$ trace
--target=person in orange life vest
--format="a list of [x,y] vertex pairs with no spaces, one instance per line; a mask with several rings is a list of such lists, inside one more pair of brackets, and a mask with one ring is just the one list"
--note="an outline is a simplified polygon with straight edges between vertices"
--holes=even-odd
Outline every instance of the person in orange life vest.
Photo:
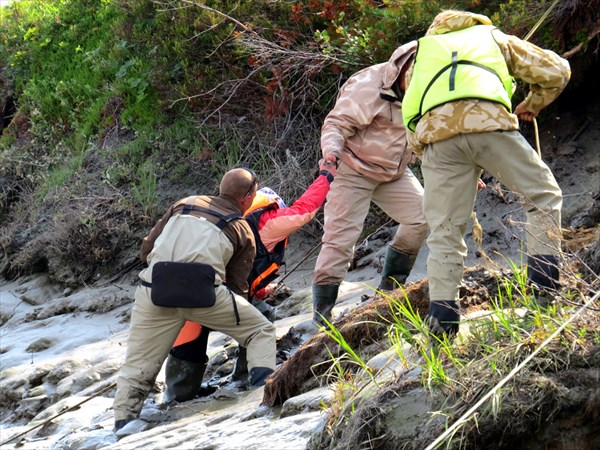
[[[288,207],[277,193],[267,187],[259,189],[253,203],[244,215],[254,234],[257,247],[257,253],[248,280],[249,287],[248,300],[270,320],[274,322],[274,315],[270,306],[262,301],[274,292],[274,285],[269,283],[279,276],[278,271],[283,262],[288,236],[312,220],[324,202],[336,172],[335,164],[321,159],[319,163],[319,176],[307,189],[301,197]],[[190,400],[199,394],[203,377],[208,363],[207,344],[210,329],[193,322],[186,322],[169,355],[165,369],[166,388],[163,397],[163,402]],[[243,380],[248,373],[245,348],[240,346],[232,377],[232,381]]]

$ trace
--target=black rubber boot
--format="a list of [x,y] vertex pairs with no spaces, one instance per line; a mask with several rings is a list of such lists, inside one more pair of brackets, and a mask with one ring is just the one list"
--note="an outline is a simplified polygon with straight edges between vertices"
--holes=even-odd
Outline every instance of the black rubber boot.
[[269,368],[263,367],[255,367],[250,370],[248,379],[248,383],[250,388],[260,387],[266,384],[266,380],[268,376],[274,372],[274,370]]
[[381,291],[390,291],[398,288],[398,284],[403,285],[410,273],[415,262],[417,255],[410,255],[395,250],[391,247],[388,246],[382,272],[382,278],[378,288]]
[[458,333],[460,317],[458,305],[456,301],[430,301],[429,306],[429,311],[426,320],[431,333],[441,338],[445,333],[448,337],[452,337]]
[[338,297],[339,285],[313,285],[312,289],[313,299],[313,321],[319,325],[325,326],[325,322],[323,321],[323,317],[331,323],[332,317],[332,310]]
[[167,403],[174,400],[180,402],[191,400],[197,396],[199,392],[204,374],[206,370],[208,360],[206,358],[204,363],[195,363],[177,358],[170,354],[167,359],[165,370],[165,376],[166,388],[163,397],[163,402]]
[[237,381],[247,379],[248,375],[247,356],[247,352],[245,347],[238,346],[238,355],[236,360],[234,366],[232,374],[232,381]]
[[125,419],[115,420],[114,429],[113,427],[113,432],[115,432],[119,430],[132,421],[136,419],[132,418],[127,418],[129,419]]
[[550,255],[534,255],[528,257],[528,280],[530,284],[533,284],[540,288],[546,288],[556,290],[560,287],[559,280],[558,260],[556,256]]

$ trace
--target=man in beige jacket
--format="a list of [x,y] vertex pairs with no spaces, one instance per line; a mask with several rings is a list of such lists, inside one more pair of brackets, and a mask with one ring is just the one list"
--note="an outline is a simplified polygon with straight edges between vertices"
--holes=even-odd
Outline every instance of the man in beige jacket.
[[161,367],[185,322],[192,321],[214,330],[228,334],[246,348],[249,372],[249,383],[251,387],[264,385],[266,378],[275,369],[275,326],[245,299],[248,288],[247,280],[255,258],[256,246],[252,230],[242,215],[251,205],[256,194],[258,184],[255,175],[247,169],[238,168],[228,171],[222,179],[218,196],[191,196],[176,202],[157,223],[142,243],[141,258],[149,267],[140,273],[141,284],[136,290],[128,341],[126,361],[119,373],[114,403],[115,429],[121,428],[137,417]]
[[331,321],[331,312],[337,299],[339,287],[347,272],[355,244],[359,237],[372,201],[400,225],[387,251],[379,290],[390,290],[407,279],[420,248],[429,231],[422,210],[423,187],[407,166],[414,156],[407,146],[401,112],[401,101],[403,93],[405,68],[415,52],[416,41],[398,47],[388,62],[368,67],[351,76],[340,90],[336,103],[324,121],[321,137],[321,147],[324,158],[339,165],[336,178],[331,187],[324,210],[324,232],[321,249],[314,272],[313,289],[314,321],[323,325],[322,317]]
[[[433,333],[453,335],[458,331],[459,313],[457,302],[467,248],[463,238],[475,199],[479,174],[483,168],[507,186],[525,197],[527,218],[526,235],[529,281],[541,288],[558,288],[562,193],[551,171],[520,133],[518,119],[530,121],[559,95],[570,79],[569,63],[556,54],[498,30],[487,17],[464,11],[444,11],[435,18],[425,37],[420,39],[414,65],[407,73],[408,84],[403,103],[404,121],[408,129],[409,144],[416,153],[422,155],[422,170],[425,184],[424,209],[430,229],[428,267],[430,300],[429,325]],[[512,110],[513,76],[529,84],[530,91],[526,98]]]

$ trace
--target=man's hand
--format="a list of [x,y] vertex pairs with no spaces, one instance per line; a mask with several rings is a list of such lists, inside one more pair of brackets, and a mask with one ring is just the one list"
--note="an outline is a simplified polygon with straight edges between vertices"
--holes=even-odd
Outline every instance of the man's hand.
[[537,117],[538,113],[535,113],[528,110],[525,105],[524,101],[520,103],[515,107],[514,114],[520,119],[526,121],[532,121]]
[[252,300],[257,303],[264,300],[269,297],[273,296],[277,288],[277,284],[275,283],[271,283],[266,286],[255,293]]
[[319,163],[319,170],[322,171],[328,171],[334,177],[336,176],[337,168],[335,161],[335,157],[333,157],[333,161],[329,160],[325,158],[320,160]]
[[339,158],[332,154],[327,154],[329,155],[324,156],[325,161],[331,162],[334,166],[335,164],[336,170],[339,166]]
[[479,191],[485,189],[486,189],[487,186],[484,181],[480,178],[479,180],[478,178],[477,189]]

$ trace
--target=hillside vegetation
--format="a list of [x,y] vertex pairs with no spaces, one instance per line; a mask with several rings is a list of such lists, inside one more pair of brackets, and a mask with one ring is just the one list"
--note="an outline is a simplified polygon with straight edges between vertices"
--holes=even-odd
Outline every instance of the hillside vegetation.
[[[0,263],[0,274],[9,278],[46,270],[55,281],[76,287],[133,262],[139,239],[168,203],[191,193],[214,193],[220,174],[237,164],[254,168],[263,182],[294,199],[312,179],[319,153],[319,127],[341,84],[351,74],[364,66],[386,60],[396,46],[422,35],[437,12],[450,6],[488,14],[503,30],[524,36],[551,5],[551,1],[436,1],[302,0],[294,2],[250,1],[46,0],[22,0],[0,9]],[[598,1],[560,1],[530,40],[561,53],[568,52],[575,73],[570,90],[576,92],[597,75],[597,65]]]

